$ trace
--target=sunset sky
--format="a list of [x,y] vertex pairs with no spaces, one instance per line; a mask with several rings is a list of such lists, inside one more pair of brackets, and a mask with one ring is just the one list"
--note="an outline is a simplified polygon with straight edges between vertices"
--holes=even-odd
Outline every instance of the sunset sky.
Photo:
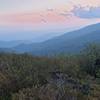
[[10,40],[17,39],[15,40],[22,39],[40,39],[44,37],[45,36],[53,36],[61,34],[81,27],[89,24],[98,23],[100,22],[100,0],[0,0],[0,40]]

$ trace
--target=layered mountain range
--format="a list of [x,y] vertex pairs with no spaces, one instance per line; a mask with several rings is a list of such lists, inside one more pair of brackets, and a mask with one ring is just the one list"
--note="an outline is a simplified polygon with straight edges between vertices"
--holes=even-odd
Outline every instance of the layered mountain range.
[[0,51],[4,52],[8,52],[25,53],[32,53],[34,55],[50,55],[64,53],[74,53],[78,52],[86,45],[90,43],[100,43],[100,23],[92,25],[90,25],[85,27],[78,30],[77,30],[63,34],[64,35],[58,36],[53,38],[39,43],[34,43],[21,41],[5,42],[0,42],[0,49],[1,47]]

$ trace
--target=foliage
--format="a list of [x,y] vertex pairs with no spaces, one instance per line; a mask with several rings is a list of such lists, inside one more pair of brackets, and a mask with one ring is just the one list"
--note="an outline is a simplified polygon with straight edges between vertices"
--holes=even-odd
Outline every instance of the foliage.
[[[0,53],[0,100],[99,100],[100,98],[100,45],[94,44],[87,46],[80,54],[74,55],[57,56],[53,57],[38,57],[27,54],[18,54],[4,53]],[[62,79],[56,79],[52,82],[56,81],[56,84],[52,83],[51,82],[52,78],[51,76],[51,72],[57,72],[57,75],[60,71],[61,73]],[[60,80],[60,82],[64,80],[65,81],[64,85],[60,84],[58,80]]]

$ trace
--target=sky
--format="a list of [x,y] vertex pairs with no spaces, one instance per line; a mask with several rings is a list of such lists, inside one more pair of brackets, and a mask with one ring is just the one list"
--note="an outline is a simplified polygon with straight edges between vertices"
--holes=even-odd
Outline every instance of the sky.
[[66,32],[74,30],[79,28],[90,24],[99,23],[100,21],[100,0],[0,0],[0,40],[21,40],[28,39],[26,40],[32,39],[35,41],[40,41],[44,39],[48,39],[50,37],[57,36],[55,35],[60,35]]

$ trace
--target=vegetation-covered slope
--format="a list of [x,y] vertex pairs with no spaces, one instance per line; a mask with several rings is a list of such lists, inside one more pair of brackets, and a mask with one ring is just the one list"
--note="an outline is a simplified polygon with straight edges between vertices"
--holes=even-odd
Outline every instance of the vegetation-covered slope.
[[30,52],[34,55],[49,55],[63,53],[75,53],[80,51],[83,47],[87,45],[87,43],[91,43],[93,42],[100,43],[100,22],[99,24],[91,25],[86,27],[79,30],[74,31],[72,32],[66,33],[63,35],[56,37],[55,37],[52,39],[50,39],[41,43],[38,43],[34,44],[36,43],[25,45],[27,44],[24,44],[17,46],[11,49],[15,50],[13,51],[24,53],[22,52],[27,52],[31,53]]
[[0,100],[99,100],[100,98],[100,45],[88,45],[80,54],[74,55],[64,55],[66,56],[61,55],[54,57],[37,57],[25,54],[15,54],[1,53],[0,56]]

